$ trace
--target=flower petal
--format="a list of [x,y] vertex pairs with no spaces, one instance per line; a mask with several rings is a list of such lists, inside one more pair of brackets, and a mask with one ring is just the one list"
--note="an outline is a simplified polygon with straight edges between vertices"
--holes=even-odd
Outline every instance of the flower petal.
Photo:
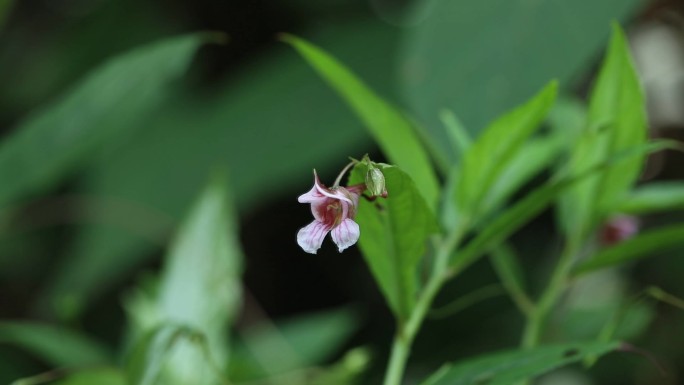
[[315,254],[320,247],[326,235],[330,230],[330,227],[319,221],[315,220],[305,227],[299,230],[297,237],[297,241],[300,247],[307,253]]
[[338,247],[339,252],[341,252],[354,244],[358,241],[360,234],[360,230],[358,224],[351,219],[347,218],[342,221],[338,226],[332,229],[331,234],[333,240]]

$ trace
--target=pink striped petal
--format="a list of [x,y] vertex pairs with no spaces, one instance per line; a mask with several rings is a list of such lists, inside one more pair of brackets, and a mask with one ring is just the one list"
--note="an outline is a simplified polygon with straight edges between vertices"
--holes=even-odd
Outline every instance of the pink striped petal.
[[324,238],[330,230],[330,227],[319,221],[315,220],[305,227],[299,230],[297,237],[297,241],[300,247],[307,253],[316,254],[317,250],[320,248]]
[[341,252],[354,244],[358,241],[360,234],[360,230],[358,224],[348,218],[342,221],[338,226],[332,229],[331,234],[333,240],[338,247],[338,251]]

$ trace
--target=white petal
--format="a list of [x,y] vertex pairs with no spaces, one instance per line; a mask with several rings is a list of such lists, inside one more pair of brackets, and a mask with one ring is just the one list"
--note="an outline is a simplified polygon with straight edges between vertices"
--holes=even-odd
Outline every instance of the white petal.
[[338,226],[332,229],[331,234],[333,240],[338,247],[339,252],[341,252],[354,244],[358,241],[360,234],[360,230],[358,224],[348,218],[342,221]]
[[327,233],[329,232],[330,228],[320,221],[315,220],[305,227],[299,230],[297,237],[297,241],[300,247],[307,253],[315,254],[320,247]]

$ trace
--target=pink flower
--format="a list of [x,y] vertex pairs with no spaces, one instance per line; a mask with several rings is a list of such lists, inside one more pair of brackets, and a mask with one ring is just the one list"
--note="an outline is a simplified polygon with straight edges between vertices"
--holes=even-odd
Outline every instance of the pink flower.
[[606,246],[614,245],[631,238],[639,232],[639,222],[636,217],[627,215],[617,215],[610,218],[605,222],[600,230],[599,237],[601,243]]
[[356,213],[359,197],[365,188],[364,184],[347,187],[335,186],[329,189],[322,184],[314,170],[315,183],[310,191],[297,198],[300,203],[310,203],[314,221],[299,231],[297,235],[297,242],[305,252],[315,254],[320,247],[326,235],[330,232],[333,240],[340,252],[356,243],[360,235],[360,230],[358,225],[353,219]]

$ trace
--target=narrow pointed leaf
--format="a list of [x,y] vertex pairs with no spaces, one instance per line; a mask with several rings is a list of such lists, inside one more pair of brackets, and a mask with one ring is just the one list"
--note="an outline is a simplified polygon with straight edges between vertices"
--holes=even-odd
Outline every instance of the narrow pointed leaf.
[[601,356],[616,350],[620,347],[620,342],[590,342],[540,347],[532,349],[511,351],[492,354],[468,360],[459,364],[447,365],[421,384],[424,385],[510,385],[522,380],[531,379],[555,369],[572,363],[579,362],[589,357]]
[[595,255],[581,264],[576,269],[576,274],[580,275],[603,268],[619,265],[635,260],[652,256],[656,256],[657,252],[666,250],[677,246],[684,245],[684,225],[672,225],[645,232],[611,247],[601,250]]
[[[384,174],[388,195],[387,199],[377,198],[373,203],[361,198],[356,219],[361,229],[359,245],[375,279],[396,317],[401,320],[406,318],[414,306],[418,286],[417,273],[419,263],[426,250],[426,245],[429,235],[438,231],[436,220],[412,179],[397,167],[387,166],[381,169]],[[366,166],[360,163],[354,169],[350,178],[350,184],[362,182],[366,171]]]
[[674,148],[678,145],[671,141],[657,141],[625,150],[613,156],[608,160],[597,165],[580,174],[561,177],[554,181],[547,183],[533,191],[496,217],[493,221],[485,226],[474,239],[467,243],[463,249],[458,251],[452,262],[452,268],[458,273],[474,262],[482,255],[498,245],[546,208],[564,192],[579,182],[592,177],[626,158],[638,156],[668,148]]
[[521,265],[514,251],[510,245],[502,244],[497,247],[493,248],[490,255],[490,261],[498,277],[502,284],[521,311],[526,312],[530,311],[533,305],[529,297],[526,292],[526,288],[525,279]]
[[15,128],[15,132],[2,142],[0,149],[0,178],[3,182],[0,188],[0,205],[5,205],[27,194],[39,192],[69,174],[109,143],[126,138],[135,125],[165,99],[169,84],[183,75],[196,49],[209,38],[207,34],[193,34],[169,39],[142,47],[109,60],[84,78],[60,99],[29,116]]
[[526,140],[542,123],[555,99],[557,88],[557,82],[551,82],[531,100],[493,122],[473,144],[465,155],[460,170],[460,175],[456,190],[456,201],[460,211],[466,212],[470,215],[479,215],[483,199],[498,179],[507,164],[521,149]]
[[450,141],[451,147],[454,153],[457,154],[457,159],[459,159],[467,153],[473,143],[470,134],[462,123],[452,111],[446,109],[441,112],[440,117],[443,124],[446,129],[447,135]]
[[403,169],[420,187],[420,191],[430,207],[434,208],[437,202],[438,190],[438,181],[428,155],[410,121],[395,108],[378,96],[371,90],[348,69],[327,53],[312,44],[291,35],[285,35],[283,39],[294,47],[308,62],[341,96],[365,124],[389,160]]
[[623,201],[616,205],[614,212],[632,214],[645,214],[649,213],[673,210],[684,210],[684,183],[676,181],[667,181],[665,182],[657,182],[644,185],[637,188],[628,195]]

